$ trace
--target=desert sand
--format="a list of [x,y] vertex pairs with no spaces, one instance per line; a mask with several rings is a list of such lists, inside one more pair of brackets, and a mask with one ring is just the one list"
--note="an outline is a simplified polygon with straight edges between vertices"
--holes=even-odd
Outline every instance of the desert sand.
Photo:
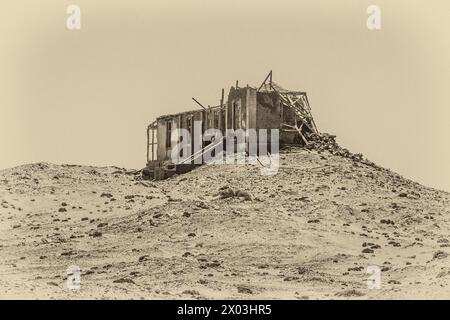
[[[51,299],[391,299],[450,299],[450,197],[448,193],[423,186],[386,169],[325,152],[292,149],[281,154],[279,173],[273,176],[262,176],[257,165],[205,165],[186,174],[161,181],[144,181],[138,171],[109,167],[95,167],[41,163],[26,165],[0,171],[0,298]],[[81,290],[69,290],[66,285],[66,268],[75,264],[81,268]],[[382,269],[382,281],[380,290],[368,289],[366,269],[373,264]]]

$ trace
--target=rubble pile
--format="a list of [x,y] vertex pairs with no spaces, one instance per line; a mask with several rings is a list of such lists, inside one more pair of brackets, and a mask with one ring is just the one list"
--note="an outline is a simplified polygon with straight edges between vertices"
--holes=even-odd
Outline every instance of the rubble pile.
[[326,133],[320,133],[318,134],[314,133],[310,133],[307,138],[308,142],[305,147],[306,149],[311,150],[315,150],[321,152],[327,151],[334,155],[352,159],[352,160],[367,164],[368,165],[373,165],[373,163],[364,158],[361,153],[355,154],[351,153],[348,149],[340,147],[336,140],[336,136]]

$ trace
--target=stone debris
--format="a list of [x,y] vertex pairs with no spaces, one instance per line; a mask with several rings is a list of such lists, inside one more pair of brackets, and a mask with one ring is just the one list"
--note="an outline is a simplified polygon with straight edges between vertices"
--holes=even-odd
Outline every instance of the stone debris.
[[307,136],[308,142],[305,147],[308,150],[315,150],[320,152],[324,152],[326,151],[334,155],[352,159],[352,160],[363,163],[369,165],[374,165],[373,163],[364,158],[361,153],[355,154],[351,153],[348,149],[341,147],[336,141],[336,136],[326,133],[312,133]]

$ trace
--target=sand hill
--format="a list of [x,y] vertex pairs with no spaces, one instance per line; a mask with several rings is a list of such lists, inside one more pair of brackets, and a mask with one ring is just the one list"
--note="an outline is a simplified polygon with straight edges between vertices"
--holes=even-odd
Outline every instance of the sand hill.
[[[419,185],[388,170],[351,158],[313,150],[292,149],[281,154],[279,174],[272,176],[261,176],[257,166],[203,166],[191,172],[162,181],[142,181],[138,172],[112,167],[101,168],[40,163],[0,171],[0,298],[127,298],[164,299],[197,298],[263,299],[267,298],[300,299],[333,299],[450,298],[450,194]],[[66,268],[74,264],[81,268],[81,290],[71,291],[66,288]],[[368,290],[366,268],[376,264],[382,271],[382,285],[380,290]]]

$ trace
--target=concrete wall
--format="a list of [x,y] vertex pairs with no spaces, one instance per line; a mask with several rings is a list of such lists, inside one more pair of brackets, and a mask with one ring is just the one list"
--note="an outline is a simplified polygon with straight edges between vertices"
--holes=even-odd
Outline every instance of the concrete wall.
[[[289,108],[283,107],[281,103],[280,99],[276,93],[263,93],[259,92],[257,98],[257,113],[256,117],[257,125],[256,129],[280,129],[279,135],[280,141],[280,145],[300,143],[300,136],[295,132],[289,132],[281,131],[281,124],[284,123],[294,125],[295,123],[295,112]],[[289,128],[283,127],[284,130]],[[269,137],[267,142],[270,142]],[[270,130],[267,131],[270,133]]]
[[256,115],[257,129],[279,129],[281,121],[280,105],[280,101],[278,96],[274,93],[258,93],[257,98],[257,108]]
[[[207,110],[200,110],[162,117],[157,120],[157,137],[158,141],[157,150],[157,161],[163,161],[170,160],[171,154],[171,148],[166,148],[166,134],[167,130],[166,125],[167,121],[172,121],[172,130],[179,128],[187,128],[188,119],[192,119],[191,138],[195,139],[193,128],[195,121],[202,121],[202,132],[210,128],[220,128],[225,136],[225,129],[268,129],[268,143],[270,143],[270,129],[279,129],[284,115],[284,123],[294,122],[288,119],[293,119],[294,115],[291,110],[282,110],[280,99],[276,93],[259,92],[254,88],[248,87],[238,88],[231,87],[228,95],[228,99],[224,109],[214,107]],[[293,132],[280,132],[280,144],[287,143],[297,143],[299,138],[297,133]],[[172,148],[176,143],[172,142]],[[216,116],[219,120],[217,125]],[[192,148],[191,152],[195,152]],[[193,147],[193,141],[191,143]]]
[[256,129],[257,127],[257,90],[253,88],[248,88],[250,89],[246,91],[246,110],[247,128],[250,129]]
[[158,140],[157,149],[157,161],[161,161],[165,160],[166,156],[166,119],[158,119],[157,122],[157,142]]
[[256,128],[256,102],[257,90],[253,88],[249,87],[239,88],[237,89],[233,87],[230,90],[228,97],[228,101],[226,107],[226,124],[223,128],[232,129],[239,129]]

